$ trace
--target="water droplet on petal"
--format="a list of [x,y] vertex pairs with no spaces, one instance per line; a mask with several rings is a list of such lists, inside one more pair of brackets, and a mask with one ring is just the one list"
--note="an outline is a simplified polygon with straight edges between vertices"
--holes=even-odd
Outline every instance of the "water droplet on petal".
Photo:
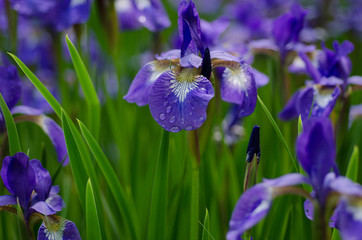
[[199,92],[202,93],[206,93],[206,89],[202,87],[202,88],[199,89]]
[[194,114],[191,112],[189,112],[190,117],[192,115]]
[[177,126],[173,127],[170,129],[170,131],[175,132],[179,131],[180,130],[179,127],[175,127]]
[[161,120],[165,120],[165,114],[161,113],[159,116],[159,117]]
[[168,105],[168,101],[165,101],[163,105],[166,106]]
[[193,129],[193,127],[192,126],[188,126],[184,129],[188,131],[189,131]]
[[199,117],[199,119],[198,119],[200,122],[205,120],[205,117],[201,116],[203,117]]
[[172,116],[169,121],[171,123],[173,123],[174,122],[176,117],[174,116]]
[[169,113],[171,112],[172,108],[172,106],[168,106],[166,109],[166,112]]
[[165,125],[160,125],[164,128],[165,128]]

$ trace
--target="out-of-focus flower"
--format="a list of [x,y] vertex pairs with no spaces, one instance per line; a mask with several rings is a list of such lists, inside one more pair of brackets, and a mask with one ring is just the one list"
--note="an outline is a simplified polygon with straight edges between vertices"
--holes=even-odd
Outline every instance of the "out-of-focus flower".
[[212,68],[223,68],[221,83],[221,97],[224,101],[241,105],[239,115],[241,117],[249,115],[253,112],[256,104],[256,84],[251,68],[237,57],[223,51],[209,51],[204,45],[201,38],[200,21],[196,8],[192,1],[187,2],[183,1],[180,5],[178,10],[179,16],[178,22],[180,35],[182,42],[180,50],[174,50],[164,53],[157,57],[158,60],[147,63],[138,73],[133,81],[127,94],[124,98],[128,101],[137,103],[140,106],[149,104],[151,113],[155,120],[165,129],[172,132],[177,132],[183,129],[190,131],[200,127],[206,118],[206,110],[209,101],[214,95],[213,87],[209,79],[212,72]]
[[[286,194],[297,194],[308,198],[305,204],[306,215],[310,218],[313,211],[313,205],[317,206],[324,214],[320,219],[327,219],[332,214],[326,206],[330,206],[329,201],[333,202],[337,200],[338,205],[332,217],[331,226],[338,228],[345,239],[357,239],[361,234],[361,228],[362,220],[358,216],[362,210],[361,206],[362,200],[362,186],[344,177],[338,175],[335,159],[336,154],[332,126],[330,121],[326,118],[307,120],[304,125],[304,131],[299,137],[297,143],[297,153],[299,161],[301,165],[308,175],[308,178],[300,174],[294,173],[285,175],[275,179],[269,180],[265,180],[261,183],[251,188],[242,195],[235,208],[230,221],[230,227],[227,237],[228,240],[235,239],[239,239],[244,232],[252,227],[264,218],[270,209],[273,199],[278,196]],[[311,195],[301,189],[291,186],[296,185],[303,183],[309,184],[313,187],[313,191]],[[335,172],[330,172],[333,168]]]
[[75,24],[83,23],[88,20],[90,12],[91,2],[90,0],[11,0],[10,2],[13,9],[23,16],[32,17],[41,22],[46,26],[49,26],[57,31],[61,31],[65,29],[70,27]]
[[120,23],[120,28],[123,30],[130,30],[137,29],[143,26],[151,31],[156,32],[160,31],[170,26],[171,24],[166,12],[160,0],[116,0],[115,5],[116,11],[118,15]]
[[304,121],[308,116],[315,117],[328,117],[332,111],[340,94],[344,92],[346,88],[349,84],[362,85],[362,77],[358,76],[349,76],[351,72],[351,62],[347,55],[353,50],[353,45],[350,41],[345,41],[340,45],[336,40],[333,44],[334,50],[330,50],[323,45],[323,49],[316,52],[313,56],[312,61],[304,52],[300,53],[300,58],[295,60],[289,69],[295,72],[308,74],[312,78],[312,82],[308,82],[306,87],[295,92],[294,94],[279,115],[280,119],[287,120],[297,117],[301,114]]
[[34,159],[30,161],[28,156],[24,153],[19,152],[13,156],[8,156],[4,158],[1,170],[1,176],[5,186],[12,195],[0,196],[0,200],[1,206],[17,204],[17,198],[23,210],[25,219],[29,219],[30,215],[35,211],[44,215],[51,215],[62,210],[64,204],[62,199],[58,194],[60,188],[56,186],[52,186],[52,181],[49,172],[44,168],[42,166],[39,160]]

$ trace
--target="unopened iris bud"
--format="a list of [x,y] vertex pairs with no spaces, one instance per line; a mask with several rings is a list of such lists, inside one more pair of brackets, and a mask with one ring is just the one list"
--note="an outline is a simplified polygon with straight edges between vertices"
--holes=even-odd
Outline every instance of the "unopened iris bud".
[[247,149],[246,162],[250,163],[251,162],[252,162],[255,154],[256,156],[257,163],[261,162],[260,161],[260,127],[256,125],[255,125],[253,129],[250,137],[249,142]]
[[210,79],[211,74],[212,70],[211,59],[210,52],[208,48],[206,48],[204,54],[204,56],[202,62],[202,70],[201,75],[202,75],[208,79]]
[[249,141],[248,147],[247,149],[246,162],[244,178],[244,191],[245,191],[256,184],[257,182],[257,177],[258,165],[260,161],[260,131],[259,133],[260,127],[258,126],[254,126]]

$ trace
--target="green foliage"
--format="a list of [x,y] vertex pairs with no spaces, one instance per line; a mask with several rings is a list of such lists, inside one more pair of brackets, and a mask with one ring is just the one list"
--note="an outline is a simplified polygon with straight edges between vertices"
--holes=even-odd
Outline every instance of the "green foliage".
[[97,207],[92,186],[91,181],[92,180],[88,179],[86,190],[86,223],[87,235],[87,239],[92,240],[98,240],[102,239],[98,215],[97,211]]

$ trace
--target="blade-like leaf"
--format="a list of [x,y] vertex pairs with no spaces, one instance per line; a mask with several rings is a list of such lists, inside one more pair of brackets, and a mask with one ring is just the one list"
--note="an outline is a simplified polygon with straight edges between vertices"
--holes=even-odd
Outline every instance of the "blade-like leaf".
[[332,237],[331,240],[342,240],[342,239],[338,230],[339,229],[334,228],[333,231]]
[[105,178],[110,188],[112,193],[116,200],[118,206],[124,218],[133,239],[139,239],[139,232],[137,222],[136,210],[134,204],[128,196],[120,183],[118,178],[115,172],[106,156],[90,132],[82,122],[78,120],[81,131],[87,143],[95,158],[97,163]]
[[1,93],[0,94],[0,106],[5,120],[8,133],[9,146],[10,150],[10,154],[13,155],[21,151],[20,143],[16,126],[13,118],[3,97]]
[[18,200],[17,209],[17,216],[18,230],[19,238],[20,240],[24,240],[29,239],[29,233],[27,231],[27,227],[25,222],[25,218],[24,217],[23,212],[20,206],[19,202]]
[[354,181],[357,181],[358,175],[359,163],[358,165],[359,159],[359,150],[357,146],[354,146],[354,148],[349,162],[346,174],[346,178],[347,177]]
[[298,122],[298,137],[303,131],[303,123],[301,117],[301,115],[299,115]]
[[210,240],[210,236],[212,240],[213,238],[210,234],[210,227],[209,214],[207,209],[206,207],[204,222],[202,225],[203,229],[202,234],[202,240]]
[[100,120],[100,105],[99,100],[97,94],[90,77],[86,68],[77,50],[67,35],[66,40],[67,44],[76,73],[81,85],[85,97],[88,105],[88,119],[90,126],[91,131],[97,136],[98,136]]
[[149,217],[148,234],[148,239],[162,240],[166,238],[166,232],[167,228],[166,223],[167,211],[168,179],[169,167],[168,169],[169,162],[168,158],[169,140],[169,132],[164,130],[162,135],[160,148],[158,160],[156,166],[153,184]]
[[102,239],[101,234],[98,216],[96,204],[95,200],[92,186],[91,181],[89,178],[88,181],[86,189],[86,219],[87,239],[95,240],[99,240]]
[[67,149],[68,154],[72,171],[74,179],[80,200],[81,203],[84,210],[85,204],[85,192],[86,180],[88,176],[83,165],[81,161],[81,157],[79,153],[78,148],[75,141],[72,133],[70,128],[68,120],[66,119],[64,111],[62,111],[62,121],[64,133]]

